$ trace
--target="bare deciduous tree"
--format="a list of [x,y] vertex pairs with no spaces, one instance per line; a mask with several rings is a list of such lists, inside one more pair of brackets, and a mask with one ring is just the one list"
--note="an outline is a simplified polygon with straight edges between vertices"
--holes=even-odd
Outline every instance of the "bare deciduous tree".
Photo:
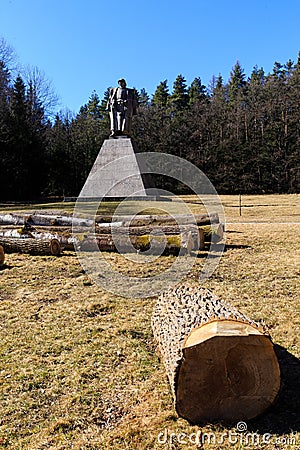
[[11,71],[15,70],[15,63],[17,58],[16,57],[14,49],[7,43],[3,37],[0,37],[0,59],[9,70]]
[[32,90],[37,100],[44,109],[45,116],[50,118],[55,116],[55,109],[59,103],[59,97],[55,92],[51,81],[46,76],[44,72],[35,66],[26,66],[22,71],[23,77],[26,83]]

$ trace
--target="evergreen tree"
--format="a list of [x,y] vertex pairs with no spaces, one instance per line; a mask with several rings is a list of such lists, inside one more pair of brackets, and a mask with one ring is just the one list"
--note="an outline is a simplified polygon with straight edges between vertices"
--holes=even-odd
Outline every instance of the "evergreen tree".
[[104,93],[104,94],[99,107],[101,114],[102,121],[101,123],[101,127],[103,131],[103,134],[108,135],[109,135],[110,125],[110,121],[109,114],[107,110],[107,105],[110,93],[110,91],[111,87],[108,87]]
[[249,81],[251,85],[262,86],[264,83],[265,78],[265,74],[263,68],[258,68],[257,64],[256,67],[255,65],[251,74],[250,81]]
[[4,199],[9,191],[9,186],[11,182],[10,161],[11,146],[10,145],[10,136],[8,132],[9,108],[9,97],[11,88],[10,85],[10,74],[6,66],[2,60],[0,60],[0,154],[1,176],[1,180],[0,199]]
[[152,99],[152,104],[161,107],[166,107],[169,96],[169,91],[167,83],[167,80],[165,80],[161,82],[160,83],[157,87]]
[[216,90],[221,90],[223,87],[223,79],[220,73],[217,79],[216,86]]
[[185,78],[180,74],[181,75],[178,75],[173,85],[173,91],[169,98],[168,99],[168,104],[173,110],[177,111],[181,111],[187,107],[189,99],[188,94],[186,82]]
[[10,105],[8,125],[8,130],[10,137],[10,159],[7,163],[9,172],[12,176],[9,183],[9,189],[11,198],[21,198],[27,194],[28,169],[29,165],[30,154],[28,154],[30,139],[27,117],[26,92],[26,88],[22,79],[19,75],[14,82],[10,98]]
[[280,79],[284,79],[285,75],[285,70],[283,64],[280,63],[276,61],[275,63],[274,63],[272,76],[275,78]]
[[144,88],[142,88],[138,94],[137,97],[138,102],[139,106],[145,107],[149,106],[150,102],[150,98],[148,94]]
[[201,83],[201,79],[198,77],[199,78],[195,78],[188,89],[188,101],[190,105],[191,105],[198,101],[203,100],[206,98],[206,87]]
[[101,106],[99,97],[95,90],[93,92],[86,106],[86,111],[88,116],[96,120],[101,120],[103,117],[101,109]]
[[241,94],[242,90],[246,86],[245,75],[244,71],[241,66],[239,62],[238,60],[230,73],[230,77],[228,85],[228,89],[229,97],[230,101],[234,102],[237,98],[238,94]]
[[63,196],[74,195],[73,186],[74,170],[72,157],[73,155],[72,146],[70,136],[70,121],[66,115],[63,117],[57,114],[53,126],[48,130],[46,154],[47,174],[47,183],[45,189],[46,195],[57,196]]
[[11,176],[9,190],[7,194],[12,198],[27,198],[32,199],[40,196],[45,179],[44,168],[45,134],[46,125],[44,122],[43,109],[37,100],[31,87],[27,89],[22,78],[18,76],[13,85],[10,95],[9,110],[9,114],[7,122],[7,130],[9,137],[10,155],[7,168]]

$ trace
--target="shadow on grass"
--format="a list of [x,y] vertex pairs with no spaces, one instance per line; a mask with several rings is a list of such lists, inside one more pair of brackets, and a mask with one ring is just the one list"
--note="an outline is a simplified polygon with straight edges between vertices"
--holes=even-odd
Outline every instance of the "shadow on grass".
[[274,346],[279,362],[281,373],[282,387],[276,404],[263,415],[251,421],[248,425],[248,431],[255,431],[261,433],[269,433],[281,435],[290,433],[291,431],[300,432],[300,360],[286,350],[286,349],[279,345]]
[[224,251],[227,251],[229,249],[248,249],[252,248],[251,246],[243,244],[226,244],[225,247]]
[[14,268],[14,266],[11,266],[4,263],[4,264],[0,266],[0,272],[4,271],[5,270],[9,270]]
[[248,245],[240,244],[225,244],[225,248],[222,244],[214,244],[214,251],[212,252],[209,251],[209,244],[205,244],[205,249],[196,254],[193,252],[192,254],[198,258],[205,258],[209,256],[211,258],[219,258],[222,253],[234,249],[251,249],[252,247]]

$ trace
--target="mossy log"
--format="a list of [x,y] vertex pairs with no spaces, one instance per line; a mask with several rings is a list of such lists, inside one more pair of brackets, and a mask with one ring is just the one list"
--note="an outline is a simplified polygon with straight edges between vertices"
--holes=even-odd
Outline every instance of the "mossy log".
[[53,255],[58,256],[61,252],[61,245],[57,239],[45,239],[23,238],[0,236],[0,245],[2,245],[6,253],[22,253],[36,255]]
[[210,242],[217,243],[223,240],[224,236],[224,225],[221,223],[217,224],[214,224],[202,226],[199,227],[199,230],[202,230],[204,235],[204,241],[206,242]]
[[[107,252],[118,252],[120,253],[143,252],[147,251],[154,254],[178,254],[181,248],[185,254],[198,249],[199,242],[197,237],[195,237],[191,231],[175,235],[158,236],[152,235],[126,236],[116,233],[112,235],[110,234],[98,234],[92,237],[90,236],[81,240],[79,247],[81,251],[94,251],[99,250]],[[200,244],[203,245],[203,238]],[[97,247],[95,244],[96,241]]]
[[120,225],[116,227],[112,224],[107,225],[99,224],[96,225],[96,232],[99,234],[111,234],[112,232],[120,234],[140,236],[149,234],[156,235],[163,233],[167,235],[174,235],[179,234],[184,231],[190,231],[198,230],[200,244],[199,247],[200,250],[205,248],[201,241],[218,243],[224,238],[224,225],[220,223],[218,224],[213,224],[201,226],[189,225],[173,225],[165,224],[157,225],[133,226],[125,227]]
[[2,245],[0,245],[0,265],[1,267],[4,263],[5,259],[5,254],[4,249]]
[[280,370],[272,342],[264,327],[248,318],[236,309],[222,301],[206,289],[182,285],[164,293],[159,297],[153,313],[152,322],[152,329],[167,372],[175,402],[177,414],[194,424],[215,421],[231,421],[248,420],[262,413],[273,404],[277,397],[280,387]]
[[[199,240],[199,248],[200,250],[204,248],[204,235],[205,231],[192,224],[179,226],[177,225],[165,225],[158,225],[150,226],[152,225],[142,226],[132,226],[126,227],[122,226],[114,227],[97,225],[96,230],[97,234],[110,234],[124,236],[142,236],[149,235],[158,236],[164,234],[168,236],[171,235],[176,235],[185,234],[191,232],[193,237],[195,241]],[[207,226],[208,228],[211,226]]]

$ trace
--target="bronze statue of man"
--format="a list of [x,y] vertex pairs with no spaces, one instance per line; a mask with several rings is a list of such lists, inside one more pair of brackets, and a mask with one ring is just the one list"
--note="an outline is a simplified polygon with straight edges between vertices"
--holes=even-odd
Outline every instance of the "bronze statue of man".
[[110,137],[125,136],[129,136],[131,131],[132,116],[137,114],[137,100],[135,94],[134,89],[127,88],[126,82],[123,78],[118,81],[119,86],[115,88],[111,88],[107,105],[106,109],[110,112],[111,129],[111,133]]

